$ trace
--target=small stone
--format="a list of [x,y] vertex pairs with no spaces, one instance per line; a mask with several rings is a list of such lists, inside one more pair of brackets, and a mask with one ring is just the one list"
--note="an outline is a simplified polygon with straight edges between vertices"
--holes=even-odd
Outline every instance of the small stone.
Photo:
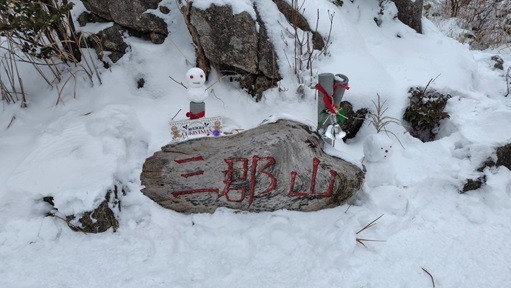
[[169,14],[171,10],[166,6],[159,6],[159,9],[161,13],[165,14]]
[[476,179],[467,179],[467,181],[460,192],[463,193],[481,188],[484,183],[486,183],[486,176],[482,175],[484,176],[479,177]]
[[499,56],[497,55],[495,55],[490,58],[490,59],[500,64],[504,64],[504,60]]
[[504,70],[504,68],[503,64],[499,63],[495,63],[494,66],[495,69]]
[[141,79],[138,79],[137,83],[137,87],[138,89],[143,88],[145,84],[145,79],[143,78],[139,78]]
[[344,140],[354,138],[362,126],[365,120],[368,110],[365,108],[354,111],[352,104],[347,101],[342,101],[339,106],[345,111],[345,115],[347,118],[344,123],[341,124],[341,129],[346,132],[346,136],[342,139]]
[[151,32],[150,35],[150,39],[152,43],[156,44],[160,44],[164,43],[165,40],[167,36],[166,35],[155,32]]

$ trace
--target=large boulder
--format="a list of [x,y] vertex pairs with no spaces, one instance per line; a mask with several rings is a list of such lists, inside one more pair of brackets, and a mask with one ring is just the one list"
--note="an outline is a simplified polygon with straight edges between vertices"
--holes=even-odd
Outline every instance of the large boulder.
[[121,26],[143,34],[147,34],[151,40],[156,43],[161,43],[164,38],[168,35],[167,23],[162,19],[151,13],[146,12],[149,10],[158,9],[161,0],[114,0],[110,1],[98,0],[82,0],[85,7],[93,14],[108,21],[112,21]]
[[[223,74],[237,74],[242,76],[240,83],[241,87],[247,90],[259,100],[266,89],[273,87],[281,79],[273,44],[269,39],[265,25],[258,15],[255,19],[246,11],[234,15],[231,5],[221,6],[212,5],[204,10],[194,7],[193,2],[189,2],[183,9],[183,13],[188,28],[196,47],[197,66],[209,73],[211,64]],[[257,5],[254,6],[257,15]]]
[[226,207],[239,210],[255,212],[285,209],[303,211],[314,211],[343,204],[361,188],[365,173],[358,167],[341,159],[325,154],[322,149],[323,142],[318,134],[309,130],[307,126],[291,121],[281,120],[276,123],[264,125],[236,135],[216,138],[202,138],[165,146],[144,162],[141,178],[144,194],[164,207],[180,212],[191,213],[213,212],[219,207]]

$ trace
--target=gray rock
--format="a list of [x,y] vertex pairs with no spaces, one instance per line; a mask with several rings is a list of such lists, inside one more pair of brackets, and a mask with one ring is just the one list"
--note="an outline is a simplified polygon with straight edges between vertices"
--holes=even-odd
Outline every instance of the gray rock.
[[[182,9],[188,28],[196,47],[197,66],[209,74],[211,64],[224,75],[241,74],[240,87],[260,99],[264,91],[276,85],[276,81],[280,80],[278,63],[274,47],[268,36],[264,22],[258,17],[254,20],[248,12],[234,14],[231,6],[219,6],[213,5],[205,10],[198,9],[190,3]],[[257,7],[255,7],[257,16]]]
[[494,68],[501,70],[504,70],[504,61],[500,56],[496,55],[495,55],[490,58],[490,59],[494,61]]
[[508,144],[497,148],[496,152],[497,156],[497,160],[496,165],[499,166],[504,166],[510,170],[511,170],[511,144]]
[[252,74],[258,74],[258,38],[255,21],[248,12],[243,12],[239,14],[233,14],[231,6],[217,6],[213,5],[205,10],[201,10],[192,6],[190,10],[190,21],[199,35],[201,45],[204,50],[206,57],[212,62],[239,68]]
[[[104,51],[108,51],[113,53],[109,53],[108,57],[112,60],[113,63],[117,62],[126,52],[129,47],[129,45],[125,43],[123,35],[126,31],[124,28],[116,24],[108,28],[101,31],[97,34],[101,42],[101,47]],[[100,47],[94,46],[98,49]],[[98,50],[97,52],[103,52]]]
[[89,23],[97,23],[97,22],[101,23],[108,22],[108,20],[102,18],[92,13],[86,12],[86,11],[79,15],[79,16],[77,20],[79,24],[81,27],[85,26]]
[[496,63],[503,64],[504,64],[504,60],[499,56],[497,55],[495,55],[490,58],[490,59],[496,62]]
[[236,135],[216,138],[202,138],[180,143],[167,145],[146,160],[141,173],[142,193],[166,208],[185,213],[212,213],[219,207],[223,207],[252,212],[282,210],[314,211],[337,206],[343,204],[361,188],[365,173],[358,167],[341,159],[325,154],[322,149],[323,143],[318,134],[310,131],[307,126],[291,121],[281,120],[276,123],[264,125]]
[[398,10],[398,19],[403,23],[407,25],[418,32],[418,33],[422,33],[422,20],[423,0],[392,0],[395,4]]
[[167,25],[164,20],[151,13],[146,13],[147,10],[152,9],[158,9],[158,5],[162,0],[115,0],[111,1],[97,0],[82,0],[85,7],[94,14],[102,18],[116,23],[124,27],[126,27],[142,33],[157,33],[166,37],[168,33]]
[[466,182],[462,188],[463,189],[459,192],[461,193],[464,193],[469,191],[476,190],[482,187],[486,182],[486,176],[484,175],[481,176],[475,179],[467,179]]

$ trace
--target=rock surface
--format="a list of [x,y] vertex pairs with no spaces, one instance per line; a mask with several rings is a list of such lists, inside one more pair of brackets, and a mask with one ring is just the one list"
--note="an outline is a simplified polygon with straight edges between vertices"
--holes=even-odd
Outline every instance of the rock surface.
[[392,0],[395,4],[398,10],[398,19],[403,23],[407,25],[415,30],[419,33],[422,33],[422,20],[423,0]]
[[[286,18],[289,23],[293,26],[297,27],[303,31],[311,32],[312,36],[313,48],[318,50],[322,50],[325,46],[325,43],[320,33],[311,29],[309,24],[306,18],[297,9],[284,0],[273,0],[279,10]],[[295,5],[298,3],[297,1]]]
[[103,30],[98,33],[97,35],[101,42],[101,48],[99,49],[96,44],[97,53],[103,52],[99,50],[102,49],[108,52],[108,56],[112,61],[114,63],[118,61],[126,52],[129,46],[124,41],[123,33],[127,32],[120,25],[114,24],[113,26]]
[[[116,0],[112,1],[96,0],[82,0],[85,7],[93,14],[108,21],[112,21],[123,27],[131,29],[137,32],[148,34],[150,39],[156,39],[156,43],[161,42],[161,37],[165,38],[168,34],[167,24],[164,20],[153,14],[146,12],[149,10],[158,9],[161,0]],[[155,34],[159,35],[160,37],[155,36]]]
[[511,144],[508,144],[497,148],[496,152],[497,154],[497,160],[496,165],[499,166],[504,166],[510,170],[511,170]]
[[[273,44],[269,39],[265,25],[258,15],[256,20],[246,11],[235,15],[230,5],[222,6],[211,5],[208,9],[202,10],[193,6],[193,1],[183,8],[183,14],[188,28],[196,47],[197,66],[202,69],[208,74],[212,65],[224,75],[236,74],[241,76],[240,86],[259,99],[264,91],[272,87],[281,79]],[[257,5],[253,5],[257,15]]]
[[354,138],[362,126],[365,120],[368,111],[365,107],[356,111],[353,110],[353,105],[347,101],[342,101],[340,104],[341,108],[345,110],[345,115],[347,118],[345,122],[340,125],[342,130],[347,133],[343,140]]
[[145,161],[141,177],[144,194],[164,207],[180,212],[189,213],[212,213],[219,207],[223,207],[254,212],[284,209],[303,211],[314,211],[337,206],[343,204],[361,188],[364,178],[364,173],[360,168],[341,159],[325,154],[322,149],[323,142],[318,134],[310,131],[307,126],[291,121],[281,120],[276,123],[263,125],[259,127],[236,135],[217,138],[202,138],[176,144],[168,144]]

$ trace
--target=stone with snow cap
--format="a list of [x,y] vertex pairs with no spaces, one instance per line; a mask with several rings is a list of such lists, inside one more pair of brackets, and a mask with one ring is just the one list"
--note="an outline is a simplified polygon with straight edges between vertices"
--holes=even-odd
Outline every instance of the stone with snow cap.
[[144,162],[141,178],[144,194],[164,207],[180,212],[189,213],[212,213],[219,207],[224,207],[251,212],[270,211],[285,209],[303,211],[312,211],[339,206],[344,203],[361,188],[365,173],[357,166],[342,159],[325,154],[322,148],[323,142],[318,134],[302,124],[288,120],[280,120],[275,123],[263,125],[239,134],[216,138],[202,138],[165,146]]

